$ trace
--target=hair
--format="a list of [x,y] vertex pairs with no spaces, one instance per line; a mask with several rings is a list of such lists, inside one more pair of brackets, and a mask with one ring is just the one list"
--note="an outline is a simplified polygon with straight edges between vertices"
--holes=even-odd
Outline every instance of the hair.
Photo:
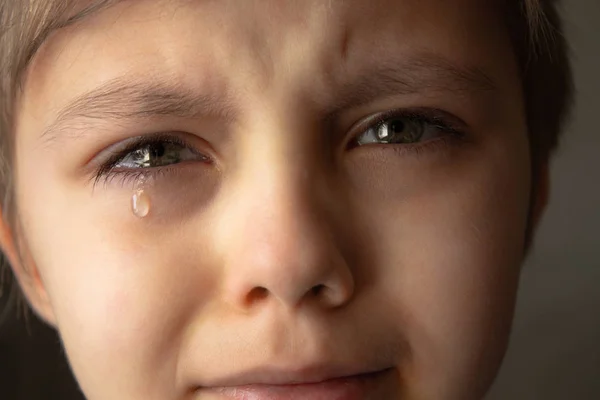
[[[532,191],[540,172],[557,146],[571,103],[573,90],[572,75],[568,49],[558,8],[558,0],[502,0],[506,20],[521,76],[531,153]],[[75,23],[89,15],[118,1],[114,0],[85,0],[83,7],[80,0],[0,0],[0,199],[4,217],[10,226],[14,226],[15,219],[13,178],[11,167],[14,156],[14,135],[13,130],[16,104],[20,93],[24,75],[30,62],[40,47],[52,32]],[[10,297],[19,296],[18,284],[10,284],[10,274],[0,270],[0,297],[3,283],[11,286]]]

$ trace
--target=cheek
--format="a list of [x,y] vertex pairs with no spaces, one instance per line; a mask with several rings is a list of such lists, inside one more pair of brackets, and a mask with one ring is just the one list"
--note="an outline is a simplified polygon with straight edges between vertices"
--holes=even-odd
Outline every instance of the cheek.
[[[84,387],[103,387],[102,377],[110,376],[117,381],[113,387],[140,393],[139,383],[143,376],[154,376],[153,383],[146,382],[142,391],[171,387],[182,328],[191,315],[206,305],[218,278],[208,248],[208,238],[200,227],[205,224],[201,219],[185,224],[181,215],[189,213],[191,204],[205,205],[203,194],[185,197],[185,202],[177,202],[173,182],[147,187],[156,207],[148,218],[140,219],[134,216],[130,209],[131,190],[108,190],[93,192],[57,184],[56,177],[44,176],[44,170],[37,173],[40,181],[34,192],[25,184],[19,198],[25,237],[48,292],[67,354],[75,372]],[[169,218],[170,224],[162,223]]]
[[[458,390],[451,382],[469,382],[472,377],[492,377],[504,352],[512,315],[523,249],[529,198],[528,158],[525,146],[504,147],[497,143],[473,153],[468,150],[456,150],[443,159],[422,159],[418,162],[403,160],[382,153],[377,157],[379,165],[366,160],[357,164],[375,166],[366,171],[355,174],[354,184],[360,191],[358,207],[362,207],[363,223],[371,253],[375,255],[379,285],[387,303],[395,304],[397,315],[407,316],[397,330],[405,335],[411,348],[412,360],[406,367],[406,374],[413,377],[415,382],[430,382],[430,388],[422,388],[424,392],[431,392],[432,398]],[[485,386],[480,380],[466,387],[476,388]]]

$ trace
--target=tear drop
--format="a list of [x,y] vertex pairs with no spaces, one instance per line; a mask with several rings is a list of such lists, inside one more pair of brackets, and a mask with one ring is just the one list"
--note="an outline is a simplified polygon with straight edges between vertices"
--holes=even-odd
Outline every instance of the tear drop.
[[140,218],[144,218],[149,214],[150,210],[150,199],[148,195],[142,190],[137,190],[132,197],[131,207],[132,205],[132,211],[134,215]]

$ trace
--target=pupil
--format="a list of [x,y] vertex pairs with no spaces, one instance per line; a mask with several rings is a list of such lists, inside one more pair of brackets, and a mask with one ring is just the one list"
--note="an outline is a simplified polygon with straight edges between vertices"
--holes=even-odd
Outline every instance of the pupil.
[[404,131],[406,126],[405,127],[405,123],[401,120],[393,120],[393,121],[390,125],[390,130],[394,133],[399,133]]
[[165,148],[164,144],[155,144],[150,147],[150,152],[151,158],[159,158],[165,155]]

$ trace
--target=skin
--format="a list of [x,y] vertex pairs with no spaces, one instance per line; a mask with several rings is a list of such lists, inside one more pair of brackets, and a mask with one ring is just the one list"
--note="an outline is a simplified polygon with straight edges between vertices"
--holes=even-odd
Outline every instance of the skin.
[[[18,224],[12,230],[3,217],[2,246],[32,307],[44,320],[58,329],[75,375],[88,399],[212,399],[215,395],[197,388],[239,372],[268,365],[294,372],[316,364],[333,363],[365,372],[390,367],[394,372],[376,399],[481,399],[492,381],[506,349],[530,208],[529,148],[517,67],[500,13],[490,2],[470,0],[384,1],[220,1],[141,1],[120,3],[53,34],[36,55],[26,76],[17,114],[15,183]],[[86,117],[90,104],[70,121],[58,116],[73,100],[115,79],[124,84],[130,81],[183,87],[193,95],[210,95],[229,105],[229,115],[146,115],[142,118]],[[172,132],[213,161],[180,163],[143,183],[121,177],[94,182],[94,172],[120,142],[157,132]],[[367,128],[355,125],[388,109],[439,109],[461,122],[461,139],[445,132],[419,145],[377,144],[349,147],[348,142]],[[372,69],[384,64],[398,66],[395,77],[413,82],[414,90],[400,90],[329,113],[349,95],[342,88],[371,74]],[[490,84],[466,88],[430,63],[449,65],[487,75]],[[129,202],[140,184],[150,200],[150,214],[143,219],[133,215]],[[110,100],[117,110],[129,110],[126,94]],[[535,212],[539,215],[545,191],[541,189]]]

